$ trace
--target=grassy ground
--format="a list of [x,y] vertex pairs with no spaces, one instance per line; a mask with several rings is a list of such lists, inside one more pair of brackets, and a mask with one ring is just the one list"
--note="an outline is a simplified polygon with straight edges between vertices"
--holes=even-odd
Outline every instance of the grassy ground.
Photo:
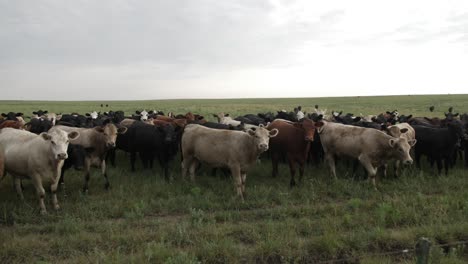
[[[446,176],[435,176],[426,163],[423,171],[406,170],[400,178],[378,179],[379,192],[374,191],[368,182],[347,175],[345,163],[338,167],[339,180],[330,179],[324,166],[308,165],[303,183],[297,188],[289,189],[289,171],[286,165],[281,165],[279,177],[271,179],[271,164],[266,157],[247,175],[247,202],[241,203],[236,197],[232,180],[220,173],[213,177],[207,167],[198,172],[196,184],[181,180],[179,160],[171,163],[173,180],[168,183],[163,180],[161,167],[157,166],[152,170],[142,171],[140,163],[137,173],[130,172],[126,153],[118,152],[118,168],[108,168],[112,189],[104,191],[104,181],[96,170],[91,177],[89,194],[81,195],[82,173],[74,171],[67,172],[66,189],[58,193],[62,211],[53,213],[50,200],[47,204],[49,215],[39,216],[37,201],[31,181],[25,181],[25,203],[17,199],[10,176],[0,183],[0,258],[3,263],[61,262],[74,263],[143,263],[245,263],[258,262],[275,263],[290,262],[309,263],[346,258],[357,258],[344,263],[414,263],[414,253],[387,255],[382,253],[413,249],[418,237],[429,237],[435,246],[468,239],[468,185],[467,172],[460,163]],[[299,105],[310,111],[316,103],[324,108],[367,114],[397,109],[402,113],[429,115],[427,108],[433,104],[437,109],[431,116],[442,116],[450,105],[458,112],[468,112],[467,95],[445,95],[441,96],[425,96],[332,98],[221,100],[196,100],[117,102],[108,102],[111,109],[122,109],[128,112],[140,108],[170,110],[178,113],[192,111],[206,115],[223,110],[233,115],[292,108]],[[21,102],[1,101],[0,112],[21,111],[28,113],[40,109],[61,112],[100,110],[100,102]],[[466,263],[468,259],[468,246],[431,247],[431,263]]]

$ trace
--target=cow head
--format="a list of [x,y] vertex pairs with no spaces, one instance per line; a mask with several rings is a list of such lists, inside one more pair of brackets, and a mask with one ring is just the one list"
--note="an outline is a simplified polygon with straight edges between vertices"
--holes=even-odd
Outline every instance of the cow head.
[[263,126],[264,125],[259,125],[259,127],[253,127],[247,131],[248,134],[252,137],[253,137],[255,143],[253,143],[257,146],[257,150],[261,152],[267,151],[269,147],[269,138],[277,136],[279,132],[279,130],[275,128],[270,131]]
[[141,111],[142,112],[138,111],[134,112],[139,115],[140,115],[140,119],[141,121],[145,121],[149,119],[148,118],[149,112],[148,112],[145,110]]
[[174,142],[177,140],[177,135],[176,130],[174,126],[170,124],[163,124],[158,126],[158,130],[162,132],[164,135],[164,143],[167,144]]
[[321,122],[314,122],[314,121],[307,118],[305,118],[299,123],[295,123],[294,126],[298,128],[303,129],[305,137],[304,136],[304,140],[309,141],[313,141],[314,139],[316,128],[321,126],[324,124]]
[[58,160],[63,160],[68,157],[67,150],[69,144],[69,140],[73,140],[79,138],[79,133],[75,131],[68,133],[60,129],[52,129],[47,132],[40,133],[40,135],[43,139],[49,143],[51,149],[55,159]]
[[413,163],[413,161],[409,153],[412,146],[416,145],[416,139],[408,140],[404,138],[390,138],[388,142],[389,145],[393,150],[394,157],[401,161],[406,165],[409,165]]
[[7,114],[3,113],[0,115],[3,117],[7,120],[11,120],[15,121],[19,120],[16,118],[19,117],[23,115],[23,113],[19,113],[9,112]]
[[93,113],[87,113],[85,114],[86,116],[91,118],[92,119],[97,119],[99,114],[95,111],[91,112]]
[[122,134],[126,133],[127,129],[126,127],[120,126],[118,127],[111,123],[104,124],[106,125],[95,127],[94,129],[100,133],[103,137],[107,148],[111,148],[115,147],[115,143],[117,138],[117,134]]

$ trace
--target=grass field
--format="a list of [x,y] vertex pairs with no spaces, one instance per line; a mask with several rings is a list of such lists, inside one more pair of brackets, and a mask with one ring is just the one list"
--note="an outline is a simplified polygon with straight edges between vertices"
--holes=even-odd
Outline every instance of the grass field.
[[[10,176],[0,183],[0,263],[253,263],[318,263],[335,259],[339,263],[414,263],[415,258],[412,250],[418,238],[427,236],[432,242],[431,263],[468,263],[468,245],[441,247],[436,245],[468,240],[468,170],[463,167],[461,162],[446,176],[435,176],[426,163],[422,171],[408,169],[397,179],[378,179],[379,192],[374,191],[368,182],[347,175],[344,163],[338,167],[338,180],[329,179],[325,166],[308,165],[303,182],[296,188],[289,188],[289,170],[285,163],[280,168],[279,178],[271,178],[271,162],[265,157],[247,176],[246,201],[242,204],[236,196],[232,180],[221,173],[213,177],[209,168],[203,168],[197,175],[196,183],[180,180],[180,160],[171,163],[172,182],[163,181],[161,167],[143,171],[139,162],[137,173],[131,173],[127,154],[118,151],[118,167],[108,169],[111,191],[104,191],[104,180],[96,169],[91,177],[89,194],[84,195],[79,191],[82,184],[82,172],[67,171],[65,191],[61,190],[58,196],[62,210],[54,213],[49,200],[46,205],[50,214],[40,216],[34,189],[30,181],[24,181],[25,203],[18,200]],[[92,102],[54,102],[0,101],[0,112],[14,111],[28,114],[39,109],[65,113],[75,111],[82,113],[101,110],[100,103],[109,104],[111,110],[124,110],[126,114],[142,108],[184,113],[190,111],[203,114],[213,121],[211,114],[222,111],[235,115],[285,109],[290,110],[299,104],[309,113],[317,103],[321,108],[356,113],[373,114],[396,109],[401,113],[417,116],[441,116],[452,105],[455,112],[468,113],[468,95],[436,95],[432,96],[407,96],[273,99],[191,100]],[[407,254],[386,254],[411,249]],[[435,106],[434,114],[428,112],[431,105]]]

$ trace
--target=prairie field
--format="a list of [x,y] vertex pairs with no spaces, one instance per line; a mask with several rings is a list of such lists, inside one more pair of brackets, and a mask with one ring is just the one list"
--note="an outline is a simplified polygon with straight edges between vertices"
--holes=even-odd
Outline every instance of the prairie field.
[[[468,263],[468,244],[455,244],[461,241],[468,241],[468,170],[460,159],[448,175],[437,176],[426,161],[422,170],[408,168],[396,179],[390,172],[387,178],[377,177],[378,192],[373,189],[360,169],[356,177],[352,177],[343,161],[337,168],[338,180],[330,178],[325,164],[307,164],[303,181],[297,187],[289,188],[290,173],[287,164],[281,164],[278,178],[271,178],[271,162],[265,153],[260,161],[248,174],[246,187],[247,197],[242,203],[236,195],[232,179],[221,171],[213,176],[210,168],[202,167],[197,173],[196,183],[180,179],[180,158],[171,163],[171,179],[168,183],[162,176],[163,171],[156,161],[153,170],[144,170],[137,159],[137,172],[131,173],[128,154],[117,151],[117,167],[107,166],[111,189],[106,191],[99,170],[93,170],[87,195],[82,193],[83,172],[71,170],[66,172],[66,186],[57,193],[61,209],[56,213],[52,208],[49,193],[46,197],[47,215],[41,216],[33,184],[28,180],[23,180],[25,201],[20,201],[16,194],[11,177],[6,177],[0,184],[0,263],[411,263],[415,262],[414,245],[421,236],[431,239],[430,263]],[[0,101],[0,112],[22,112],[27,116],[39,109],[60,113],[123,110],[127,116],[136,110],[153,109],[178,113],[192,112],[201,114],[213,121],[212,113],[227,112],[232,116],[285,109],[289,111],[300,104],[307,114],[318,104],[321,109],[336,110],[356,114],[375,114],[396,109],[403,115],[443,117],[449,107],[460,113],[468,113],[468,95],[405,95],[401,96],[268,99],[232,99],[64,102],[48,101]],[[429,112],[429,106],[435,106],[434,112]]]

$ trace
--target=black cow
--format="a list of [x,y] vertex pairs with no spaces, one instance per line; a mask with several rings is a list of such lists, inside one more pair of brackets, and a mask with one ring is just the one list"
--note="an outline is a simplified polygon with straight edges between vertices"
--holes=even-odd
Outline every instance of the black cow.
[[[59,183],[63,185],[64,183],[64,175],[65,171],[73,167],[77,170],[81,170],[84,168],[86,155],[87,155],[87,151],[84,147],[80,145],[73,144],[69,144],[68,147],[67,151],[68,157],[64,162],[64,164],[61,170],[61,174],[60,178]],[[92,153],[92,149],[87,150]]]
[[258,113],[257,115],[258,117],[263,119],[264,121],[268,123],[268,122],[272,122],[275,118],[275,114],[271,112],[266,112],[268,113]]
[[9,120],[18,121],[17,117],[23,116],[23,113],[19,112],[20,113],[11,112],[6,113],[8,114],[2,113],[1,116],[4,117],[4,120]]
[[56,124],[58,125],[62,125],[74,127],[90,128],[93,127],[91,119],[83,115],[77,114],[63,114],[61,118]]
[[277,112],[277,116],[276,114],[275,119],[281,119],[288,120],[292,122],[294,122],[298,121],[294,112],[278,111]]
[[104,114],[103,115],[110,119],[114,124],[119,124],[123,119],[124,121],[125,117],[124,111],[118,110],[119,111],[114,111],[104,112]]
[[[154,156],[157,156],[160,163],[164,170],[164,175],[167,181],[169,178],[169,170],[168,172],[169,163],[173,158],[177,154],[181,131],[181,128],[168,124],[160,126],[150,125],[143,122],[134,122],[125,134],[119,134],[116,143],[116,148],[123,150],[130,153],[131,170],[135,172],[135,167],[136,153],[139,153],[144,168],[152,168]],[[111,161],[114,165],[113,157],[111,157]]]
[[48,110],[43,110],[45,111],[41,110],[37,110],[39,111],[34,111],[32,112],[35,117],[41,117],[45,116],[48,112]]
[[460,123],[448,123],[446,128],[439,128],[417,125],[411,125],[415,129],[417,142],[415,148],[415,156],[417,167],[420,168],[420,159],[421,155],[427,155],[432,167],[435,161],[437,165],[438,172],[440,175],[442,168],[442,159],[444,162],[445,173],[447,174],[449,168],[452,164],[453,156],[457,148],[460,144],[460,140],[463,135],[463,130]]
[[53,126],[52,121],[51,121],[47,119],[43,118],[39,117],[41,118],[35,118],[31,119],[31,121],[25,124],[25,128],[31,132],[37,134],[39,134],[43,132],[46,132]]
[[244,130],[244,126],[242,124],[238,126],[229,125],[212,122],[207,122],[203,123],[200,123],[200,125],[211,128],[218,129],[235,130],[240,130],[238,131]]

